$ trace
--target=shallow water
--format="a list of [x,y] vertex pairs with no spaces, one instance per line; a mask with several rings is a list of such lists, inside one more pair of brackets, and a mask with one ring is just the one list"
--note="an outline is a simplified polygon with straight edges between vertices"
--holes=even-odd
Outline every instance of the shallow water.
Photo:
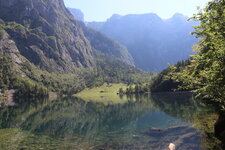
[[48,100],[37,100],[25,99],[16,101],[17,105],[13,107],[0,108],[0,149],[3,150],[29,150],[43,149],[46,150],[65,150],[134,150],[163,150],[167,148],[170,142],[176,144],[178,150],[203,150],[215,148],[219,149],[217,141],[214,137],[208,137],[204,134],[205,124],[201,122],[203,116],[208,118],[211,117],[215,119],[217,116],[212,107],[193,99],[191,94],[187,93],[162,94],[130,97],[128,103],[118,104],[110,104],[94,103],[75,98],[64,98],[52,101]]

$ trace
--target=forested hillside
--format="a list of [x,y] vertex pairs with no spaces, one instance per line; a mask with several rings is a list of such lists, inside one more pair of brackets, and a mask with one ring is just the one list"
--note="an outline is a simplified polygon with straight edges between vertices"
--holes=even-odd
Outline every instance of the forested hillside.
[[170,68],[165,69],[155,77],[154,78],[151,85],[150,86],[150,91],[154,93],[157,92],[166,92],[183,91],[187,91],[187,89],[179,89],[180,85],[181,87],[181,82],[175,80],[171,78],[171,74],[175,72],[179,72],[183,70],[186,65],[190,64],[190,60],[188,60],[179,62],[174,66],[176,66],[176,70],[174,67],[173,69],[169,67]]
[[[19,95],[23,93],[34,93],[30,95],[43,93],[45,96],[47,91],[52,91],[64,94],[73,94],[87,87],[91,87],[100,85],[106,82],[116,82],[133,83],[138,82],[142,75],[147,75],[149,79],[151,75],[135,68],[133,59],[125,47],[98,32],[88,28],[71,15],[64,5],[63,0],[50,0],[46,1],[38,0],[33,0],[29,1],[23,0],[19,2],[15,0],[4,1],[0,0],[0,55],[2,63],[0,75],[2,83],[0,89],[18,89]],[[28,9],[23,9],[25,7]]]

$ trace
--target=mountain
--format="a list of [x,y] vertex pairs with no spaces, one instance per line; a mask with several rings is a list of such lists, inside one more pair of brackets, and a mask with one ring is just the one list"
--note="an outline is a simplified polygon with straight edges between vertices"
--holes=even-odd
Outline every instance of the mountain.
[[116,60],[114,61],[119,60],[129,65],[134,66],[134,62],[133,58],[129,52],[126,47],[119,43],[115,41],[103,34],[98,31],[95,30],[86,26],[84,23],[80,22],[82,28],[85,36],[89,40],[91,45],[93,49],[99,51],[104,54],[114,58]]
[[[107,36],[98,31],[86,26],[84,22],[82,21],[78,21],[83,31],[86,38],[90,41],[91,47],[95,50],[99,51],[104,54],[114,58],[116,60],[114,61],[119,60],[129,65],[134,66],[134,62],[133,58],[125,46],[114,40],[113,40]],[[69,8],[68,10],[74,15],[75,19],[80,13],[79,11],[72,11],[77,9],[73,9]],[[98,56],[97,54],[96,58]]]
[[136,66],[147,71],[151,71],[158,72],[166,68],[168,63],[173,64],[177,63],[179,61],[184,60],[188,58],[190,54],[193,54],[192,49],[193,44],[197,43],[197,39],[196,39],[189,33],[193,31],[192,26],[198,24],[195,22],[186,20],[189,19],[181,14],[175,14],[172,18],[165,20],[162,19],[155,14],[150,13],[148,14],[137,14],[122,16],[118,15],[114,15],[105,22],[92,22],[88,23],[88,26],[105,34],[111,38],[125,45],[133,57],[135,62]]
[[[20,55],[26,58],[30,62],[36,66],[42,69],[52,72],[58,72],[63,73],[76,72],[77,68],[91,68],[95,66],[92,48],[89,42],[84,35],[82,30],[78,23],[66,8],[64,4],[63,0],[45,0],[47,1],[39,0],[6,0],[0,0],[0,18],[2,21],[1,27],[6,35],[4,42],[12,43],[17,50],[16,55]],[[5,49],[1,49],[0,51],[5,51]]]
[[75,18],[75,19],[80,21],[84,21],[84,16],[83,12],[79,9],[73,8],[67,8]]
[[0,0],[0,88],[0,96],[5,94],[1,93],[10,89],[15,89],[18,97],[22,96],[29,97],[38,96],[42,97],[47,95],[48,91],[51,91],[63,94],[73,94],[82,90],[87,87],[93,87],[101,85],[106,82],[109,83],[121,82],[130,84],[140,82],[140,80],[146,80],[151,78],[151,74],[142,71],[134,67],[133,59],[126,48],[117,42],[96,31],[87,27],[83,22],[76,20],[64,5],[63,0],[7,0],[9,1]]

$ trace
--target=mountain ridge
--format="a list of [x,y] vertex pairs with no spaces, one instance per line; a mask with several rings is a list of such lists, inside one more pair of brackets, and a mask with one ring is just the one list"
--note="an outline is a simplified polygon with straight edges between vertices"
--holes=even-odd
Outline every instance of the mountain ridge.
[[125,47],[100,33],[91,29],[87,28],[85,24],[75,19],[63,3],[63,0],[7,0],[9,1],[0,0],[0,60],[2,65],[0,65],[0,89],[8,90],[15,89],[19,96],[31,97],[36,96],[46,96],[49,90],[61,94],[67,94],[71,95],[80,91],[87,87],[93,87],[98,86],[104,83],[130,83],[139,82],[141,76],[147,75],[141,79],[150,79],[151,73],[146,73],[134,67],[132,58]]
[[67,7],[67,8],[70,12],[75,18],[77,20],[84,22],[85,20],[84,19],[84,15],[82,11],[80,9],[72,8]]
[[[91,46],[93,49],[94,50],[100,51],[102,53],[111,57],[115,57],[114,58],[116,62],[118,60],[135,67],[133,58],[125,46],[118,42],[112,39],[106,35],[98,31],[87,26],[84,21],[80,20],[78,20],[78,22],[83,31],[83,32],[85,36],[90,42]],[[79,16],[80,12],[78,11],[72,11],[75,10],[71,8],[67,9],[71,12],[75,19]]]
[[135,64],[138,67],[146,71],[158,72],[166,68],[168,64],[175,64],[179,61],[187,59],[189,55],[193,54],[192,49],[193,44],[197,43],[197,39],[189,33],[194,30],[191,26],[198,24],[193,21],[187,21],[187,17],[183,15],[178,13],[173,16],[169,19],[164,20],[160,18],[157,14],[151,13],[145,14],[133,14],[122,16],[115,15],[110,18],[105,22],[92,22],[88,23],[88,26],[97,30],[126,46],[128,50],[134,58]]

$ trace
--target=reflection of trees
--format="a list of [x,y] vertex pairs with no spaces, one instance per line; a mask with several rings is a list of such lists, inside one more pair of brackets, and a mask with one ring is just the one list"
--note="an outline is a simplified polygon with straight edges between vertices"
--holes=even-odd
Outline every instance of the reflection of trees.
[[0,127],[3,128],[7,128],[19,126],[23,121],[21,121],[32,113],[32,112],[37,110],[41,108],[39,107],[42,107],[47,104],[48,101],[45,99],[16,99],[16,106],[10,107],[6,107],[0,108]]
[[[135,143],[139,147],[144,146],[142,141],[147,140],[145,141],[147,147],[155,145],[159,145],[161,141],[157,139],[159,144],[149,143],[149,136],[146,140],[142,138],[135,141],[136,140],[131,138],[136,129],[130,124],[133,122],[143,114],[156,110],[161,110],[172,116],[183,119],[183,120],[193,122],[198,125],[198,128],[205,130],[202,125],[204,120],[202,116],[206,117],[213,114],[213,110],[208,108],[206,104],[193,100],[191,94],[176,94],[159,94],[150,96],[148,95],[135,95],[128,97],[129,101],[125,104],[105,105],[101,103],[97,103],[87,102],[79,99],[71,98],[65,98],[53,101],[43,100],[17,100],[18,105],[14,107],[0,108],[0,124],[1,128],[5,128],[18,127],[33,133],[39,133],[42,135],[50,135],[54,137],[62,138],[65,142],[76,144],[83,141],[91,145],[95,144],[100,141],[100,148],[102,144],[109,144],[110,142],[115,146],[119,146],[114,149],[124,149],[124,145],[121,143],[127,135],[134,143],[129,145],[127,149],[132,149]],[[215,143],[214,140],[207,138],[203,144],[208,142]],[[111,140],[116,137],[119,142]],[[165,140],[169,140],[169,136],[165,136]],[[214,146],[210,146],[211,149]],[[115,144],[122,144],[118,145]]]
[[86,102],[78,99],[70,98],[66,98],[50,102],[46,100],[17,100],[18,106],[6,108],[2,108],[0,112],[1,118],[1,127],[4,128],[17,126],[27,130],[31,130],[35,132],[44,132],[53,134],[57,135],[61,135],[67,133],[73,134],[74,133],[83,133],[103,131],[112,130],[118,130],[118,128],[125,126],[145,112],[158,108],[163,111],[172,116],[176,117],[181,118],[187,121],[192,121],[210,111],[204,104],[193,100],[191,94],[158,94],[150,96],[138,95],[134,95],[127,98],[131,100],[129,102],[124,104],[108,105],[104,105],[100,103],[96,103]]
[[175,117],[180,118],[186,121],[193,122],[199,116],[205,115],[205,113],[213,113],[214,111],[212,107],[207,106],[207,104],[200,101],[194,100],[191,93],[163,93],[165,94],[160,94],[152,95],[152,100],[154,103],[156,107],[170,115]]
[[[15,127],[15,124],[23,129],[35,132],[48,134],[56,136],[64,136],[68,135],[77,134],[93,136],[98,134],[98,133],[110,131],[117,130],[127,125],[132,121],[142,114],[150,109],[153,109],[152,103],[146,99],[145,100],[141,100],[137,98],[135,102],[131,101],[125,104],[108,105],[104,105],[100,103],[96,103],[86,102],[78,99],[70,98],[62,99],[50,102],[44,101],[39,101],[40,105],[37,104],[38,101],[29,101],[25,102],[19,101],[18,105],[14,108],[6,108],[1,110],[0,113],[2,120],[1,128]],[[4,116],[7,112],[8,117]],[[4,120],[3,118],[8,118]]]
[[153,103],[154,102],[155,106],[159,108],[163,111],[172,116],[174,116],[182,119],[186,121],[192,122],[194,126],[200,130],[204,135],[201,141],[203,147],[208,150],[214,149],[215,150],[221,150],[218,139],[215,138],[214,131],[214,124],[218,116],[215,111],[215,108],[211,105],[199,100],[194,100],[191,93],[170,93],[166,94],[161,94],[153,95],[152,98]]

